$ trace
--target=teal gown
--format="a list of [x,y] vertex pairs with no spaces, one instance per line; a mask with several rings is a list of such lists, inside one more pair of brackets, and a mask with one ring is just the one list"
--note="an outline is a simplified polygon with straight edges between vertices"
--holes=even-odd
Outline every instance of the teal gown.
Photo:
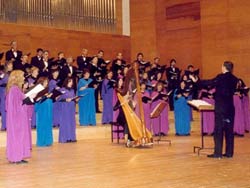
[[95,98],[95,89],[93,88],[87,88],[81,91],[80,92],[80,88],[85,86],[89,84],[93,81],[91,78],[87,79],[83,79],[83,78],[79,80],[77,90],[77,94],[78,96],[82,96],[79,101],[79,121],[81,126],[94,125],[96,125],[96,119]]
[[35,104],[36,120],[37,137],[37,141],[36,145],[40,147],[53,145],[52,123],[53,124],[52,118],[53,106],[52,101],[51,99],[47,99],[41,103],[39,102]]
[[190,99],[188,98],[184,98],[186,97],[182,96],[179,98],[178,99],[176,98],[177,94],[177,88],[174,93],[174,108],[175,126],[176,134],[179,135],[189,135],[190,133],[190,128],[191,130],[190,123],[191,119],[190,117],[191,109],[187,102]]

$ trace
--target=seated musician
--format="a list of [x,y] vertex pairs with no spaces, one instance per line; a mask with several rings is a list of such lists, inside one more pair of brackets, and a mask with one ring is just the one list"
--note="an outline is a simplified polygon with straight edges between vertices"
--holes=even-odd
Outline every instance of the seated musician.
[[[124,134],[125,144],[126,147],[130,147],[131,146],[130,141],[133,140],[130,134],[129,135],[129,130],[128,126],[124,112],[122,108],[122,105],[118,99],[115,105],[114,104],[113,110],[116,111],[118,110],[119,111],[118,114],[116,121],[119,125],[123,126],[124,130]],[[120,77],[117,82],[118,82],[116,90],[120,88],[121,90],[123,86],[123,84],[124,82],[122,77]]]
[[[144,121],[144,116],[140,90],[139,80],[138,69],[138,64],[134,62],[133,67],[129,68],[126,74],[123,86],[123,88],[119,89],[117,89],[117,97],[120,103],[120,105],[125,116],[126,122],[128,126],[129,133],[134,141],[133,140],[132,146],[137,147],[151,146],[153,144],[152,139],[153,141],[152,136],[148,129],[146,129]],[[135,104],[133,100],[132,99],[132,95],[133,97],[135,91],[139,92],[138,93],[138,102],[137,100],[140,110],[140,118],[136,115],[133,109],[134,109]]]

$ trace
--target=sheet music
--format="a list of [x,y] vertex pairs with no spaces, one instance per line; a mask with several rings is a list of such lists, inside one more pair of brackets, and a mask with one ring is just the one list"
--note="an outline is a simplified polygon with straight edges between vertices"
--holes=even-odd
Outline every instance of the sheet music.
[[30,97],[34,95],[39,93],[41,91],[45,89],[41,84],[36,85],[33,89],[32,89],[25,94],[25,97]]
[[203,100],[190,100],[192,101],[188,101],[188,105],[189,104],[199,109],[200,110],[213,110],[214,108],[214,106],[207,102]]
[[168,97],[173,91],[174,90],[170,90],[167,94]]

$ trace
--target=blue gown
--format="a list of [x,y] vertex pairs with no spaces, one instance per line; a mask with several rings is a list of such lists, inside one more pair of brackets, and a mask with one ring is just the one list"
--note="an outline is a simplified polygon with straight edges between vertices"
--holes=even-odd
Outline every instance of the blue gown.
[[109,85],[109,80],[105,78],[102,84],[102,93],[101,91],[103,102],[103,109],[102,120],[102,124],[107,124],[112,122],[113,120],[113,91],[113,87]]
[[[60,104],[57,101],[53,103],[53,116],[52,114],[53,122],[53,126],[59,126],[59,125],[61,110]],[[59,81],[52,79],[49,82],[49,92],[52,92],[54,89],[58,87],[58,85],[57,85]]]
[[177,94],[177,90],[175,90],[174,95],[174,108],[175,126],[176,134],[182,135],[186,135],[190,134],[190,123],[191,119],[190,117],[191,109],[189,105],[187,103],[188,98],[187,100],[185,97],[181,96],[180,98],[176,99]]
[[92,81],[91,77],[87,80],[86,80],[82,78],[82,79],[79,80],[77,90],[77,95],[80,96],[84,96],[82,97],[81,97],[78,104],[79,104],[79,121],[81,126],[94,125],[96,125],[96,116],[95,111],[96,113],[95,104],[95,89],[93,88],[87,88],[81,91],[80,92],[80,88],[85,86],[91,83]]
[[60,118],[59,137],[59,141],[60,143],[64,143],[68,141],[76,141],[76,128],[75,109],[75,103],[74,101],[66,102],[66,99],[75,97],[74,89],[67,89],[63,87],[59,90],[64,94],[59,97],[58,101],[62,101],[60,102],[59,102],[61,109]]
[[41,103],[39,102],[35,104],[36,119],[37,137],[37,141],[36,145],[41,147],[44,146],[49,146],[53,144],[52,125],[52,114],[53,110],[52,101],[51,99],[46,99],[45,101]]
[[9,75],[7,74],[6,73],[2,79],[0,79],[0,111],[2,118],[1,117],[2,125],[1,130],[5,130],[6,128],[6,114],[5,105],[6,89],[6,83],[7,85]]

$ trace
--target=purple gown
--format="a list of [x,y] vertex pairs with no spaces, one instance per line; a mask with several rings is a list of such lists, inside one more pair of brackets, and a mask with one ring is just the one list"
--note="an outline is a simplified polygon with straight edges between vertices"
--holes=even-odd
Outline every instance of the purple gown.
[[250,109],[249,102],[249,98],[248,94],[247,96],[244,95],[242,100],[243,104],[243,108],[244,118],[245,129],[246,131],[250,131]]
[[[161,115],[157,118],[152,119],[152,123],[153,133],[156,134],[162,133],[167,134],[169,130],[168,112],[168,104],[161,113]],[[166,101],[161,100],[157,100],[153,102],[152,101],[151,112],[152,112],[159,103],[164,102]],[[154,91],[151,96],[151,98],[154,98],[157,94],[158,96],[158,92]]]
[[234,95],[233,97],[235,109],[234,127],[234,133],[238,134],[239,135],[244,135],[245,129],[244,124],[244,120],[243,109],[242,100],[238,95]]
[[[144,120],[146,128],[150,131],[151,131],[151,120],[150,116],[151,110],[151,104],[149,103],[144,103],[143,101],[142,105],[143,103],[144,116]],[[137,103],[135,110],[136,113],[138,117],[140,117],[140,113],[139,106]],[[146,91],[142,93],[142,97],[145,96],[150,98],[150,96],[149,92]],[[136,102],[137,100],[137,96],[135,96]]]
[[31,156],[30,147],[31,144],[29,139],[30,129],[28,118],[27,107],[26,105],[22,105],[22,102],[25,97],[21,90],[16,86],[12,86],[6,97],[6,124],[8,128],[7,129],[7,148],[6,146],[7,152],[7,159],[11,162],[17,162],[22,160]]
[[76,130],[75,107],[75,103],[74,101],[68,102],[66,102],[66,99],[75,97],[74,89],[68,89],[63,87],[59,90],[64,94],[59,97],[58,102],[60,106],[61,110],[60,113],[60,117],[59,124],[60,122],[59,131],[59,141],[60,143],[64,143],[68,141],[75,141],[76,139]]
[[31,127],[32,129],[31,125],[33,113],[35,113],[34,110],[34,105],[27,105],[27,115],[28,121],[29,131],[30,129],[28,137],[30,144],[30,149],[32,149],[32,134]]
[[103,101],[103,107],[102,120],[102,124],[107,124],[112,122],[113,120],[113,106],[110,104],[113,104],[113,100],[112,102],[113,96],[113,87],[109,84],[109,80],[105,78],[102,84],[102,88],[101,92]]
[[[203,115],[203,133],[212,134],[214,132],[215,120],[214,111],[203,111],[202,110],[201,115]],[[209,103],[210,104],[214,105],[215,104],[214,99],[210,98],[203,98],[201,99]]]
[[[59,125],[61,110],[60,104],[58,102],[54,102],[53,105],[53,116],[52,114],[53,122],[53,126],[59,126]],[[57,85],[59,81],[57,81],[53,79],[52,78],[49,82],[49,92],[53,91],[54,89],[58,87]]]
[[[34,107],[34,105],[28,105],[28,108],[30,109],[28,109],[30,124],[32,128],[35,128],[36,126],[36,117]],[[35,78],[30,77],[29,76],[28,81],[29,86],[32,84],[34,84],[36,80]]]
[[[112,107],[114,107],[118,100],[117,94],[115,90],[113,93],[112,100]],[[115,110],[117,111],[113,111],[113,122],[116,122],[119,112],[120,111]]]
[[6,116],[5,103],[6,87],[6,83],[7,85],[9,75],[7,74],[6,73],[2,79],[0,79],[0,105],[1,121],[2,123],[1,130],[6,130]]

